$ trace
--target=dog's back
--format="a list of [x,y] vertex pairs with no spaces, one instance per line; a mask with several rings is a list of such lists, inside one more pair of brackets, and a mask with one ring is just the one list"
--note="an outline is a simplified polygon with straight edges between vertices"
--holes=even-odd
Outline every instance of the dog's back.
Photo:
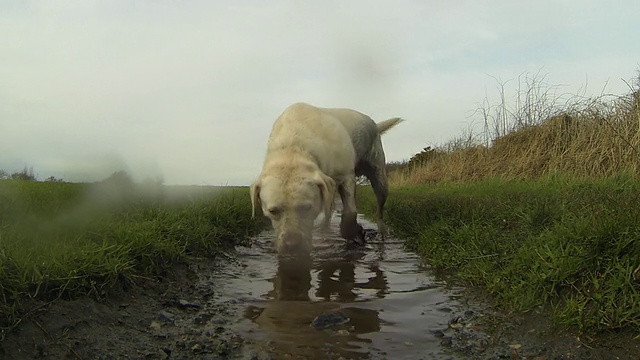
[[356,161],[356,156],[350,135],[338,118],[320,108],[304,103],[296,103],[285,109],[275,122],[267,146],[267,157],[271,153],[283,150],[308,153],[316,160],[321,170],[329,176],[347,173],[352,169]]
[[401,118],[394,118],[377,123],[368,116],[355,110],[344,108],[326,108],[318,107],[305,103],[296,103],[286,108],[274,124],[268,145],[268,152],[277,151],[284,149],[294,149],[303,150],[311,154],[317,160],[320,167],[326,174],[342,173],[348,166],[352,167],[364,160],[372,158],[372,152],[381,152],[380,135],[401,121]]
[[351,109],[341,108],[318,108],[331,115],[339,120],[341,124],[345,127],[350,135],[356,154],[358,161],[367,158],[369,154],[378,142],[381,135],[402,121],[402,118],[393,118],[377,123],[367,115]]

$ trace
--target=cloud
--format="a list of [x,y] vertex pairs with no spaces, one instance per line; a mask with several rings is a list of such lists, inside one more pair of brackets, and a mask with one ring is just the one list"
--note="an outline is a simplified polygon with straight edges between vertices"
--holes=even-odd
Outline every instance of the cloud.
[[620,79],[636,75],[640,49],[631,44],[629,34],[638,33],[640,25],[632,18],[640,6],[631,0],[614,6],[594,1],[542,1],[534,3],[459,1],[344,2],[242,1],[230,3],[202,1],[181,2],[163,1],[55,2],[15,0],[0,3],[0,33],[12,35],[0,37],[0,167],[16,171],[28,164],[42,177],[52,175],[75,181],[97,180],[123,167],[140,177],[161,173],[168,183],[193,184],[248,184],[259,171],[272,122],[287,105],[301,100],[324,106],[352,107],[381,120],[400,115],[408,120],[383,138],[389,160],[407,159],[425,146],[457,137],[473,120],[469,115],[495,85],[492,76],[508,79],[543,68],[550,82],[580,88],[588,77],[590,87],[599,92],[608,79],[611,92],[627,91]]

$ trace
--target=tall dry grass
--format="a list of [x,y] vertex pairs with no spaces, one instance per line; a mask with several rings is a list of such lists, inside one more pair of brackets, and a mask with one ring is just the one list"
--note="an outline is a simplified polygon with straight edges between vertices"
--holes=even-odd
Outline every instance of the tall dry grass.
[[500,101],[495,105],[489,105],[487,101],[479,105],[477,112],[483,121],[482,130],[477,133],[470,132],[441,146],[427,148],[422,152],[413,156],[409,162],[390,171],[390,182],[395,185],[410,185],[448,181],[472,181],[496,177],[511,179],[529,179],[558,174],[581,178],[601,178],[623,173],[640,179],[640,89],[640,76],[627,95],[604,94],[590,99],[579,94],[574,95],[560,94],[556,86],[551,86],[538,74],[518,79],[518,88],[512,100],[508,100],[504,85],[499,86]]

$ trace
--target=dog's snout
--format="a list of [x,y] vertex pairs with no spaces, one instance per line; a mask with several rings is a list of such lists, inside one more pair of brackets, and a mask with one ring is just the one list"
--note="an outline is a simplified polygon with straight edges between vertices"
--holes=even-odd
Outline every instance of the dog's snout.
[[299,253],[307,250],[306,241],[304,234],[297,232],[287,232],[282,235],[282,251],[286,253]]

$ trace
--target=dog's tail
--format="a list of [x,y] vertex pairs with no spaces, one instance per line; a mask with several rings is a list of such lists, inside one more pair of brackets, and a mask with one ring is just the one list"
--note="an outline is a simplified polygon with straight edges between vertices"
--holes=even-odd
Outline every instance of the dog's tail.
[[387,120],[376,123],[377,127],[378,133],[382,135],[383,134],[390,129],[399,123],[403,121],[403,119],[399,118],[392,118]]

